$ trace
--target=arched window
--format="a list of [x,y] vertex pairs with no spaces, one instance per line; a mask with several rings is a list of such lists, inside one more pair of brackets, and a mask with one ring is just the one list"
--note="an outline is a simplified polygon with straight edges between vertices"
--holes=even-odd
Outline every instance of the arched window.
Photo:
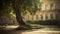
[[53,14],[50,14],[51,19],[55,18],[53,16]]
[[45,15],[45,19],[48,20],[48,15]]
[[43,15],[40,15],[41,19],[42,21],[43,19]]

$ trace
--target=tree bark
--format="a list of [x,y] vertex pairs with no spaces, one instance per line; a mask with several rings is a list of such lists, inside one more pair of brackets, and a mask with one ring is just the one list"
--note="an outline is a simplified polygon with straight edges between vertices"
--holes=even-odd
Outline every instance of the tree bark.
[[18,8],[16,8],[14,9],[16,16],[16,18],[19,24],[21,25],[25,25],[24,21],[22,19],[21,13]]
[[[17,1],[16,3],[13,3],[13,8],[16,15],[16,18],[19,24],[19,25],[26,25],[26,23],[22,20],[21,11],[20,9],[22,9],[20,8],[21,6],[19,7],[19,5]],[[20,9],[19,8],[20,8]]]

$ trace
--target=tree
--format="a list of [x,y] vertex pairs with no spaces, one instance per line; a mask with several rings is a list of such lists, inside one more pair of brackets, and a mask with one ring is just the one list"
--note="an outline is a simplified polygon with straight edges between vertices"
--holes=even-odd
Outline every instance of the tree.
[[[11,2],[12,5],[11,7],[12,7],[15,13],[16,16],[16,19],[17,19],[18,23],[22,26],[22,25],[26,25],[26,23],[22,20],[21,12],[25,12],[25,10],[28,10],[31,14],[32,12],[36,12],[36,10],[39,8],[37,6],[36,4],[38,3],[36,2],[37,0],[0,0],[0,4],[1,6],[0,6],[1,8],[0,9],[2,13],[3,16],[3,13],[1,9],[4,9],[4,11],[6,14],[7,12],[10,13],[9,11],[5,11],[5,10],[7,10],[7,8],[9,8]],[[6,5],[3,5],[4,2]],[[8,7],[6,8],[6,7]],[[5,8],[4,8],[5,7]]]
[[[37,4],[38,0],[36,3],[36,0],[13,0],[12,2],[13,8],[15,12],[17,20],[18,21],[20,25],[25,25],[27,23],[24,23],[22,19],[21,12],[23,12],[22,9],[23,9],[25,13],[25,10],[27,10],[31,13],[35,13],[38,9],[37,5],[38,3]],[[33,6],[35,7],[32,7]]]
[[[13,1],[12,2],[13,8],[16,15],[16,18],[20,25],[27,25],[23,22],[21,14],[21,9],[20,11],[23,0],[18,1],[20,0],[15,0]],[[20,2],[20,3],[19,4],[19,2]]]
[[[20,6],[21,4],[20,5],[18,1],[20,0],[0,0],[0,6],[1,4],[0,8],[1,6],[0,11],[0,17],[4,15],[5,15],[5,16],[9,14],[11,12],[7,10],[10,10],[8,8],[10,7],[10,3],[12,3],[13,8],[16,15],[16,18],[20,25],[25,25],[25,24],[22,20],[21,13],[20,15],[21,12],[19,8],[19,4]],[[21,1],[22,3],[22,0]],[[4,13],[4,14],[3,15],[3,13]],[[7,14],[7,13],[8,13],[8,14]]]

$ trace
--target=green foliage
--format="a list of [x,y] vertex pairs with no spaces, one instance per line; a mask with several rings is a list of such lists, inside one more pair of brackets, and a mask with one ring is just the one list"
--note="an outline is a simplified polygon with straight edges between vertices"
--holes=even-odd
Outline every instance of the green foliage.
[[45,25],[60,25],[59,23],[60,21],[54,20],[46,20],[44,21],[42,20],[38,21],[32,21],[34,22],[30,21],[26,21],[29,23],[34,24]]
[[[9,14],[11,11],[11,7],[14,8],[10,5],[13,4],[16,4],[17,2],[18,6],[17,8],[20,8],[20,10],[23,14],[24,16],[26,14],[26,10],[30,12],[31,14],[35,14],[37,11],[37,10],[41,9],[37,7],[41,4],[40,3],[39,0],[10,0],[6,1],[8,0],[3,0],[0,7],[1,7],[0,10],[0,15],[9,15]],[[14,6],[15,5],[13,5],[13,6]],[[11,4],[10,4],[10,3],[11,3]]]
[[1,6],[0,11],[0,17],[6,16],[7,17],[11,18],[11,14],[9,13],[11,13],[13,9],[12,10],[12,6],[10,2],[6,0],[7,1],[4,0],[2,2],[1,0],[1,4],[0,8]]
[[41,9],[37,7],[41,4],[40,3],[39,0],[25,0],[22,5],[21,9],[23,9],[22,12],[24,11],[24,13],[26,9],[27,10],[32,14],[34,14],[38,11],[37,10]]
[[0,9],[0,16],[7,15],[10,13],[9,10],[10,9],[8,5],[6,4],[1,6],[3,7]]

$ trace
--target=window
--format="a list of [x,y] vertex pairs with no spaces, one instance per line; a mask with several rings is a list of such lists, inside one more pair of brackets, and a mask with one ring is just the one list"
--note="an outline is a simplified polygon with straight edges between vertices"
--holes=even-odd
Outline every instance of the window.
[[38,15],[36,15],[36,20],[38,20]]
[[45,4],[45,10],[47,10],[47,4]]
[[50,4],[50,8],[52,11],[53,8],[53,4]]
[[46,21],[48,18],[47,14],[45,17]]
[[48,10],[52,9],[53,5],[54,4],[47,4],[49,3],[45,4],[45,3],[41,5],[41,9],[44,10]]
[[43,20],[43,15],[39,16],[41,17],[41,20]]
[[60,3],[56,3],[56,9],[60,9]]
[[43,4],[45,3],[41,4],[41,10],[45,10],[45,4]]
[[55,18],[53,16],[53,14],[50,14],[51,19]]
[[50,4],[45,4],[45,10],[50,10]]

